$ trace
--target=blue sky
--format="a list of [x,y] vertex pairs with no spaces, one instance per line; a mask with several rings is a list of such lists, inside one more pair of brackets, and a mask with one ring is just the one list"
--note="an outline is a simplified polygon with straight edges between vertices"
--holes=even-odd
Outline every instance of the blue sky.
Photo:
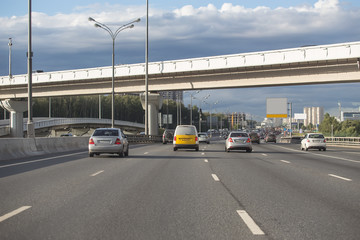
[[[307,0],[285,1],[278,0],[228,1],[208,0],[182,1],[174,0],[168,1],[150,0],[150,38],[149,61],[158,61],[241,53],[289,48],[307,45],[318,45],[347,42],[360,41],[360,0],[325,0],[311,1]],[[86,19],[90,16],[115,28],[139,17],[144,19],[133,28],[119,35],[116,42],[116,64],[127,64],[144,62],[145,21],[145,0],[108,1],[92,0],[64,0],[60,1],[32,0],[33,18],[33,69],[52,71],[94,67],[111,65],[111,44],[108,34],[92,26]],[[359,110],[360,102],[359,91],[360,83],[347,84],[263,88],[233,89],[202,91],[198,96],[204,96],[210,93],[209,102],[219,101],[215,110],[219,112],[244,112],[252,114],[258,119],[265,116],[265,103],[267,97],[287,97],[293,104],[294,112],[301,112],[304,106],[323,106],[327,112],[338,116],[338,108],[337,101],[341,102],[344,110]],[[0,21],[3,25],[0,29],[0,76],[8,75],[8,38],[13,37],[13,74],[26,74],[27,24],[28,0],[0,0]],[[234,101],[233,95],[245,96],[242,101]],[[185,104],[189,104],[189,94],[185,94]]]

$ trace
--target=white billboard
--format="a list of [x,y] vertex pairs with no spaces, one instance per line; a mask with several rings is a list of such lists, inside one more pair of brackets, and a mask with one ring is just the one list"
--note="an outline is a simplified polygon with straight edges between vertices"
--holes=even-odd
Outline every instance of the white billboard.
[[266,117],[269,118],[287,118],[288,116],[287,112],[288,112],[287,106],[288,102],[287,103],[287,98],[267,98],[266,105]]
[[307,115],[303,113],[295,113],[294,115],[294,119],[297,120],[303,120],[307,119]]

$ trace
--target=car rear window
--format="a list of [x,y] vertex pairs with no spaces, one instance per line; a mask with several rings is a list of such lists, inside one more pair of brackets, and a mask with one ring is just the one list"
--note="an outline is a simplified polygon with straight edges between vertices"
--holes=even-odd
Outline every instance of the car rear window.
[[176,135],[196,135],[196,131],[194,127],[188,126],[183,126],[176,129]]
[[230,137],[248,137],[248,134],[246,133],[231,133]]
[[323,138],[325,137],[321,134],[312,134],[308,136],[310,137],[308,138]]
[[95,130],[94,134],[92,135],[95,136],[118,136],[118,130]]

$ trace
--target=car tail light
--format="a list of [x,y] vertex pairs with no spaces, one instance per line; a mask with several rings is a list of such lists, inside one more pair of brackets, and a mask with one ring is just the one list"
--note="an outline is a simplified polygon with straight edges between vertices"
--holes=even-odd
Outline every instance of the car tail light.
[[91,137],[89,140],[89,144],[95,144],[93,139]]
[[233,142],[233,139],[231,138],[230,137],[228,141],[230,142]]
[[307,141],[308,142],[310,142],[309,138]]
[[118,137],[115,142],[116,145],[117,143],[117,145],[121,144],[121,141]]
[[198,141],[198,137],[195,137],[195,141]]
[[326,142],[325,138],[324,140],[324,144]]
[[247,143],[250,143],[251,141],[251,139],[249,137],[247,140]]
[[174,141],[176,141],[176,136],[174,136]]

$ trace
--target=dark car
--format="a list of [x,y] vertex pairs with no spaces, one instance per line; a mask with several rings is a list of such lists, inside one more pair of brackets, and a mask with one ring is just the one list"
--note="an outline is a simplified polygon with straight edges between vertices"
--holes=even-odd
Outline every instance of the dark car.
[[252,143],[256,143],[260,144],[260,135],[256,132],[251,132],[249,135]]
[[173,142],[174,135],[174,131],[176,130],[170,129],[165,129],[164,133],[163,131],[162,142],[163,144],[167,144],[169,142]]
[[272,133],[268,133],[270,134],[267,134],[265,138],[265,142],[272,142],[276,143],[276,135]]

